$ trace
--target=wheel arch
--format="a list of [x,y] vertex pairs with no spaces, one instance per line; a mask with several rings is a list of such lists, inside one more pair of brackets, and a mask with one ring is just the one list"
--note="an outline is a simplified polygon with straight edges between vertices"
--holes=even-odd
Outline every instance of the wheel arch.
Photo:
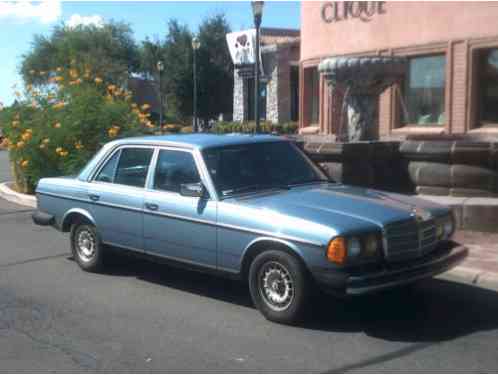
[[308,269],[301,252],[300,248],[291,242],[277,238],[267,237],[262,237],[252,240],[244,251],[242,258],[240,271],[240,275],[243,280],[247,280],[251,263],[258,255],[267,250],[278,250],[283,251],[297,258],[299,262],[301,262],[305,269]]
[[91,214],[87,211],[79,208],[75,208],[70,210],[66,212],[61,222],[61,228],[62,232],[69,232],[71,229],[71,225],[75,222],[80,220],[87,221],[92,224],[96,225],[95,221]]

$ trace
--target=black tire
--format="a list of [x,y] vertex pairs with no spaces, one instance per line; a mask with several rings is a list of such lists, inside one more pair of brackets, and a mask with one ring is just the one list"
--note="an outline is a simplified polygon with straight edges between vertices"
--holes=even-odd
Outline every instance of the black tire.
[[[310,294],[310,279],[307,271],[300,261],[295,257],[283,251],[269,250],[258,255],[253,261],[249,270],[249,287],[253,302],[258,309],[268,320],[283,324],[294,324],[299,322],[303,318],[305,310]],[[278,298],[282,298],[281,304],[271,298],[270,292],[274,292]],[[264,285],[265,281],[269,283],[276,283],[278,286],[270,287],[265,290]],[[284,281],[290,281],[291,288],[286,288],[289,284]],[[292,289],[291,297],[286,297]]]
[[84,222],[80,222],[72,225],[70,238],[71,244],[71,249],[74,259],[83,270],[90,272],[96,272],[103,268],[104,254],[104,249],[95,226]]

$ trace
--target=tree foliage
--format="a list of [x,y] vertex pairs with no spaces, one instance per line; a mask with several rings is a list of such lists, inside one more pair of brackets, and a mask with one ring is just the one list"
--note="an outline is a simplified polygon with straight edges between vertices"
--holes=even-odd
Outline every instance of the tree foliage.
[[31,50],[22,57],[21,74],[26,84],[41,85],[48,83],[49,76],[47,73],[58,68],[67,69],[76,62],[79,66],[87,66],[106,81],[118,84],[123,84],[129,73],[137,70],[139,66],[139,52],[133,37],[132,29],[126,23],[110,22],[100,27],[94,25],[78,26],[74,28],[64,25],[56,26],[48,37],[41,35],[35,35]]
[[221,14],[205,19],[199,28],[198,36],[201,46],[198,52],[198,60],[199,96],[198,100],[200,116],[206,120],[217,117],[221,113],[228,113],[232,112],[233,104],[232,96],[233,88],[233,64],[226,43],[226,34],[231,31],[230,27],[224,15]]

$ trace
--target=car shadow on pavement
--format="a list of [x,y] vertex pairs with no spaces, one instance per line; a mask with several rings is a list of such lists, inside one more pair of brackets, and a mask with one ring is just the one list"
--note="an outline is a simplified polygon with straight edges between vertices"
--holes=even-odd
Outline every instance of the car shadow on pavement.
[[[427,343],[444,341],[467,335],[474,332],[498,329],[498,293],[469,285],[438,279],[422,281],[415,285],[367,296],[350,299],[342,299],[319,293],[313,298],[308,315],[300,327],[304,329],[335,332],[363,332],[370,336],[392,341]],[[112,262],[107,265],[104,272],[109,275],[130,276],[144,281],[222,301],[248,307],[253,307],[247,284],[242,282],[188,270],[179,269],[132,256],[113,257]]]

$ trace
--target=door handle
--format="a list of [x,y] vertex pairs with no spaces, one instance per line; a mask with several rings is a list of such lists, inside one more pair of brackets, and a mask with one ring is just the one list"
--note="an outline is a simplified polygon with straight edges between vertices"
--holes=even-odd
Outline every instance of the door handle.
[[159,206],[156,204],[149,203],[145,203],[145,207],[149,210],[154,211],[158,210]]
[[100,198],[100,196],[95,194],[90,194],[89,197],[91,200],[95,202],[99,200]]

